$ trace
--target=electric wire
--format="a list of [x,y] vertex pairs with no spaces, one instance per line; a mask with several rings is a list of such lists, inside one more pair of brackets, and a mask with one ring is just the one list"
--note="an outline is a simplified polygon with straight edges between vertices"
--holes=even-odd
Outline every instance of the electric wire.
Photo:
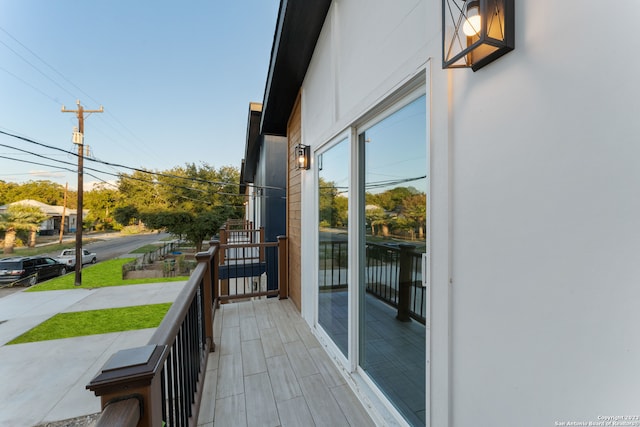
[[1,70],[8,74],[19,81],[28,86],[53,102],[57,104],[58,104],[58,101],[54,98],[40,89],[23,79],[17,75],[11,72],[5,68],[4,67],[0,67],[0,71]]
[[[207,191],[207,190],[190,187],[181,186],[174,184],[156,181],[151,181],[140,178],[127,176],[123,178],[142,182],[149,184],[165,186],[203,193],[210,195],[227,195],[237,197],[243,197],[243,195],[232,193],[226,193],[215,191]],[[61,166],[52,165],[0,155],[0,158],[25,163],[48,167],[58,170],[65,170],[73,173],[77,173],[77,169],[72,169]],[[120,174],[111,173],[91,168],[84,168],[85,170],[89,170],[100,173],[117,177],[123,179],[122,175]],[[115,188],[118,188],[118,186],[87,172],[83,172],[83,173]],[[58,161],[58,162],[75,166],[73,163],[47,158],[41,155],[37,155],[48,160]],[[196,201],[203,201],[200,199],[190,199]],[[178,197],[187,197],[180,195],[176,195]]]
[[[100,103],[76,85],[59,71],[51,65],[36,53],[21,42],[4,28],[0,27],[0,31],[4,32],[8,36],[41,62],[52,70],[61,77],[68,83],[83,94],[87,96],[89,99],[98,104]],[[17,55],[22,58],[19,54],[18,54],[5,43],[4,42],[0,42],[1,43],[9,48],[13,52]],[[37,69],[40,73],[44,75],[45,74],[33,65],[29,64],[33,67]],[[63,88],[66,92],[73,96],[75,95],[67,91]]]
[[[240,184],[235,183],[212,181],[196,178],[147,171],[143,169],[135,168],[109,162],[94,159],[87,157],[86,160],[95,162],[110,166],[117,167],[166,178],[180,179],[208,184],[220,185],[224,186],[229,185],[235,186]],[[162,182],[154,182],[127,175],[111,173],[93,168],[85,167],[85,169],[104,174],[117,177],[120,179],[131,179],[152,184],[157,183],[191,191],[199,191],[207,194],[206,190],[183,186]],[[427,178],[426,174],[421,176],[392,180],[375,181],[365,184],[365,188],[369,189],[382,188],[415,181]],[[60,151],[77,157],[79,155],[73,152],[64,150],[60,148],[51,146],[0,130],[0,133],[48,148]],[[49,160],[57,161],[61,163],[75,166],[73,163],[49,158],[45,156],[22,149],[0,143],[0,146],[9,148]],[[213,194],[235,196],[244,196],[244,195],[219,191],[214,191]],[[281,188],[263,186],[262,188]],[[335,187],[335,189],[342,189],[346,187]],[[270,197],[264,195],[261,197]],[[69,170],[67,168],[62,169]]]
[[[158,172],[154,172],[139,168],[130,167],[128,166],[96,159],[87,158],[87,160],[114,167],[130,170],[137,172],[168,178],[180,179],[214,185],[227,186],[238,186],[241,184],[232,182],[211,181],[199,178],[191,177],[186,177]],[[0,130],[0,134],[1,134],[18,139],[46,148],[62,152],[77,157],[79,154],[39,142],[33,140],[25,137]],[[284,191],[286,188],[270,186],[260,186],[244,184],[256,188],[280,190]]]
[[[156,181],[156,182],[145,180],[140,178],[102,171],[91,167],[83,167],[84,170],[89,170],[100,173],[117,177],[120,179],[130,179],[151,184],[156,184],[168,186],[175,188],[179,188],[184,190],[200,192],[208,194],[213,194],[235,196],[241,197],[242,195],[239,194],[216,191],[211,192],[206,190],[191,187],[187,187],[169,183]],[[64,164],[75,166],[75,164],[67,161],[52,159],[40,154],[31,152],[30,151],[0,143],[0,146],[9,148],[51,161],[55,161]],[[52,166],[28,161],[21,159],[10,158],[5,156],[0,156],[0,158],[29,163],[66,170],[75,173],[77,170],[61,167]],[[93,175],[87,174],[103,182],[105,181]],[[78,155],[74,153],[65,151],[60,149],[61,151],[70,154]]]
[[[7,156],[0,155],[0,158],[19,162],[31,164],[48,167],[58,170],[66,170],[73,173],[77,173],[77,169],[71,169],[60,166],[49,165],[47,164],[21,159],[12,158]],[[85,173],[85,174],[94,178],[97,180],[109,185],[111,185],[117,188],[114,184],[108,182],[94,175],[89,173]]]
[[[102,104],[74,83],[57,69],[7,31],[6,29],[0,27],[0,30],[54,72],[74,88],[96,104]],[[1,40],[0,43],[49,80],[68,94],[77,99],[79,98],[66,89],[32,63],[25,58],[14,49]],[[49,99],[56,104],[61,104],[58,100],[43,91],[20,77],[4,68],[0,67],[4,71],[10,75]],[[107,115],[127,131],[138,141],[145,146],[146,151],[146,155],[153,154],[153,150],[148,150],[147,144],[137,136],[117,118],[114,114],[107,110]],[[117,133],[126,139],[127,137],[107,121],[101,118],[103,122]],[[107,138],[120,145],[115,139],[109,137]],[[127,150],[130,146],[127,145],[123,147]]]
[[8,49],[37,71],[46,78],[65,92],[73,97],[75,95],[65,88],[42,71],[40,69],[30,62],[19,53],[8,45],[4,41],[0,40],[0,44],[4,45]]

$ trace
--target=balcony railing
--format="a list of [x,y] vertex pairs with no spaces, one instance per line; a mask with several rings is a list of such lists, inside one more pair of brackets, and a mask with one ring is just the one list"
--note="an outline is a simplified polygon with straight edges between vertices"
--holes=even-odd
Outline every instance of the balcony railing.
[[[146,346],[121,351],[113,355],[87,387],[101,398],[102,414],[96,426],[196,426],[202,395],[208,355],[216,348],[213,339],[213,323],[216,310],[221,302],[236,299],[278,295],[281,299],[287,296],[287,270],[286,237],[279,237],[277,243],[247,242],[243,239],[227,239],[225,244],[215,241],[211,242],[209,250],[196,254],[197,266],[174,303]],[[244,236],[251,236],[256,230],[237,228],[233,231],[244,232]],[[254,287],[256,281],[265,281],[265,287]]]
[[[422,254],[415,251],[415,246],[406,244],[392,245],[366,242],[366,257],[364,270],[366,291],[377,298],[398,309],[398,319],[403,320],[413,319],[424,324],[426,315],[425,296],[425,289],[422,285]],[[347,241],[320,242],[320,254],[319,279],[320,283],[331,288],[347,287]]]

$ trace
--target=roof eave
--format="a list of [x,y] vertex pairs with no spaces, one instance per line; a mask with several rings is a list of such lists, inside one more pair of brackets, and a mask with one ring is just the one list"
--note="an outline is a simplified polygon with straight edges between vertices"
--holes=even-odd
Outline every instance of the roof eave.
[[303,82],[327,14],[331,4],[331,0],[281,0],[276,29],[273,42],[270,62],[263,101],[263,110],[259,131],[263,134],[285,136],[288,120],[299,90]]

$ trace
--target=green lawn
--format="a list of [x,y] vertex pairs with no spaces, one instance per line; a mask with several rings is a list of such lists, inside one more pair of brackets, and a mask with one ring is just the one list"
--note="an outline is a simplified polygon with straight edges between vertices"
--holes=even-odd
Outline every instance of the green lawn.
[[[15,344],[107,333],[157,327],[170,307],[171,303],[159,304],[108,309],[58,314],[10,342],[9,344]],[[25,292],[33,292],[55,290],[82,289],[90,289],[102,287],[189,280],[187,276],[179,277],[122,280],[122,266],[134,258],[123,258],[100,262],[82,269],[82,286],[75,286],[75,273],[71,272],[63,276],[43,282],[25,290]]]
[[74,337],[141,329],[157,327],[172,304],[168,303],[149,305],[107,309],[68,313],[60,313],[11,341],[7,344],[17,344]]
[[132,279],[122,280],[122,266],[135,258],[119,258],[105,261],[86,267],[82,268],[82,286],[75,286],[75,275],[73,271],[63,276],[46,281],[27,289],[26,292],[33,292],[55,290],[80,289],[90,289],[111,286],[118,286],[136,284],[152,283],[176,281],[184,281],[189,280],[187,276],[160,278]]

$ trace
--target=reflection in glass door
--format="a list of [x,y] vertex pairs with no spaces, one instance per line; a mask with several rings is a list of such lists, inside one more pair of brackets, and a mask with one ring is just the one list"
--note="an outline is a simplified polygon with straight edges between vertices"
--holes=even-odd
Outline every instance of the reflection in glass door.
[[318,306],[318,322],[344,355],[348,357],[348,236],[347,227],[348,223],[349,145],[346,139],[318,156],[318,187],[319,231]]
[[423,95],[390,115],[359,131],[358,140],[362,160],[359,171],[363,184],[360,189],[360,240],[359,345],[359,365],[411,425],[425,425],[425,337],[426,299],[422,283],[421,258],[426,249],[426,199],[428,179],[426,125],[426,97]]

